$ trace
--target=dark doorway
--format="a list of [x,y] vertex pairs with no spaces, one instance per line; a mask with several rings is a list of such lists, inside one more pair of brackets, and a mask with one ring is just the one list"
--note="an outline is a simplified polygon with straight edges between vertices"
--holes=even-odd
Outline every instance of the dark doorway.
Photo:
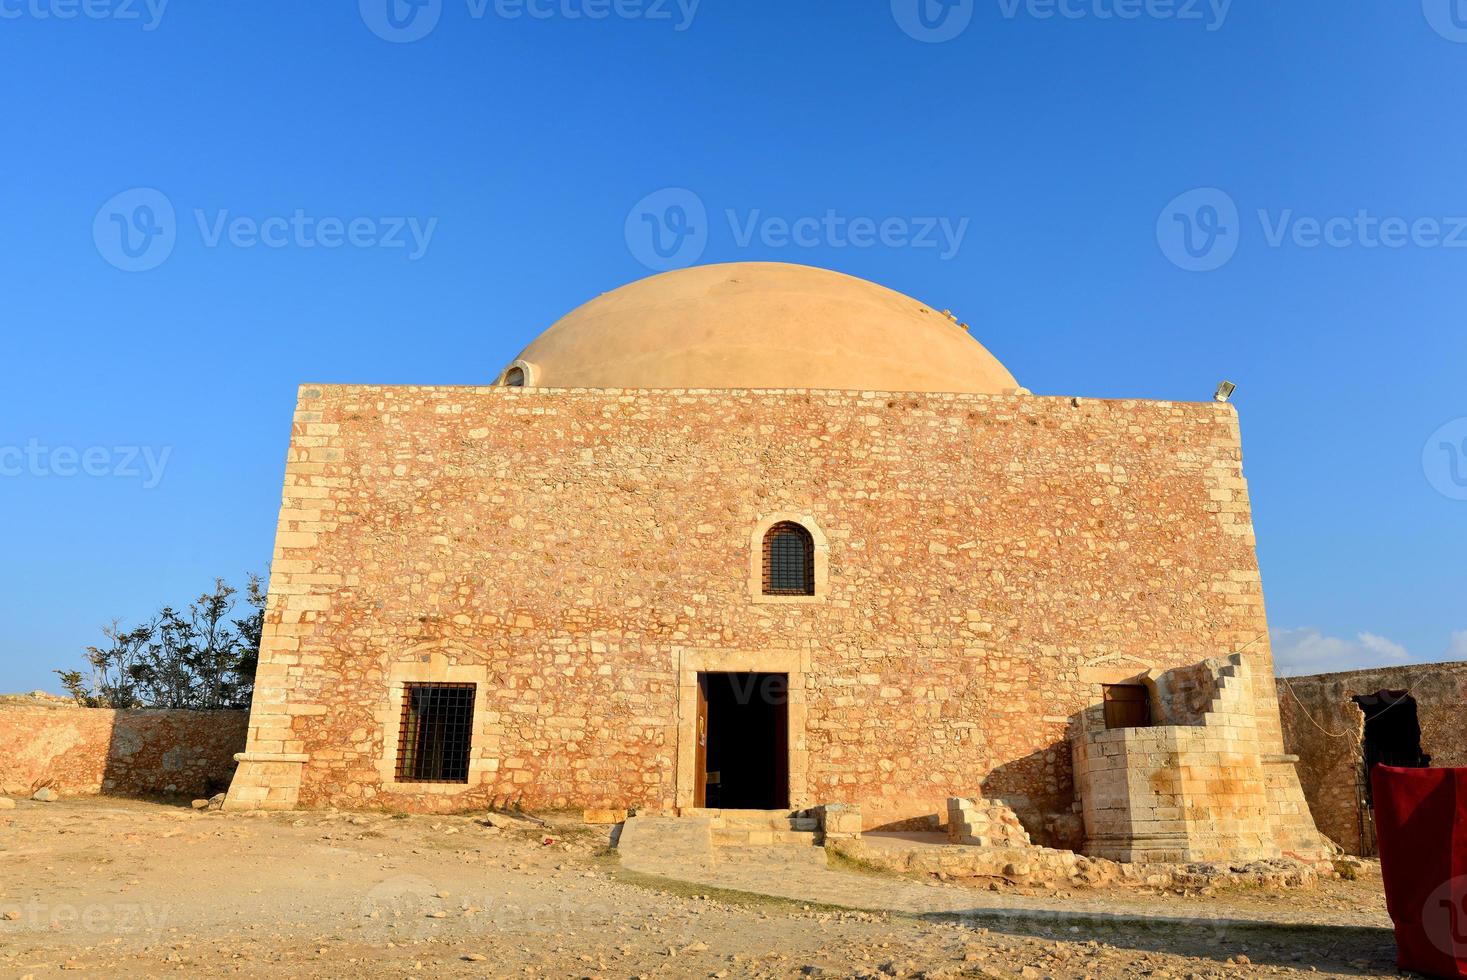
[[1118,684],[1103,686],[1104,721],[1108,730],[1151,727],[1150,692],[1146,685]]
[[705,790],[700,804],[712,808],[743,809],[785,809],[789,806],[788,741],[788,675],[768,673],[705,673],[699,675],[699,732],[706,732],[706,744],[700,747],[699,777]]
[[1364,765],[1364,793],[1367,806],[1371,806],[1371,773],[1375,765],[1380,764],[1396,767],[1425,768],[1430,766],[1431,757],[1423,753],[1416,701],[1406,691],[1380,691],[1372,695],[1359,695],[1352,698],[1366,716],[1362,750]]

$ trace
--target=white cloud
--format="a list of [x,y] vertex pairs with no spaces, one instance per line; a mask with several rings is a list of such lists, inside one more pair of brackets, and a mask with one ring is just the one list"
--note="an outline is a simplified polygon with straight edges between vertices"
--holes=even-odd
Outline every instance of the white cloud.
[[1362,632],[1357,635],[1357,640],[1361,646],[1382,658],[1385,662],[1402,662],[1410,659],[1410,655],[1404,647],[1384,637],[1368,632]]
[[1403,646],[1382,636],[1367,632],[1358,633],[1354,639],[1328,636],[1313,628],[1273,629],[1271,635],[1276,669],[1280,674],[1293,676],[1354,670],[1401,664],[1412,660],[1411,655]]
[[1296,676],[1384,667],[1428,661],[1467,661],[1467,630],[1452,632],[1446,650],[1437,658],[1415,656],[1402,645],[1384,636],[1364,631],[1357,633],[1353,639],[1326,635],[1316,628],[1297,628],[1293,629],[1275,629],[1270,632],[1277,673],[1287,676]]
[[1467,630],[1452,632],[1451,641],[1445,656],[1449,660],[1467,660]]

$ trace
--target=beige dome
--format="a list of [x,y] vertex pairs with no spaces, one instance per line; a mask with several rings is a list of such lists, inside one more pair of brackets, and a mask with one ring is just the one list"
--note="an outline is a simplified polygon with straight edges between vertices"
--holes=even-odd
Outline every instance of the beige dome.
[[536,339],[501,377],[499,382],[562,388],[790,388],[927,392],[1012,393],[1019,385],[1006,368],[952,319],[912,298],[873,283],[828,270],[782,263],[739,263],[688,268],[647,278],[599,296],[564,317]]

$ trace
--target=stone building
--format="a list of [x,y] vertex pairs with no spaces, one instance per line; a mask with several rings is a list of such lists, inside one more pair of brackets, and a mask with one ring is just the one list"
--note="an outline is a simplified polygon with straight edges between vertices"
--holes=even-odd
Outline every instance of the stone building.
[[1279,679],[1279,699],[1286,749],[1300,758],[1298,768],[1303,790],[1319,830],[1351,854],[1369,856],[1376,854],[1369,771],[1377,763],[1399,766],[1465,767],[1467,758],[1467,662],[1407,665]]
[[[298,394],[249,739],[228,799],[230,808],[324,806],[447,811],[514,801],[527,808],[790,808],[859,803],[867,829],[940,822],[951,797],[1004,799],[1040,841],[1080,846],[1083,814],[1108,811],[1097,848],[1123,846],[1124,820],[1182,854],[1231,845],[1188,838],[1222,792],[1230,819],[1252,821],[1249,853],[1273,854],[1313,835],[1282,740],[1236,411],[1228,404],[1033,396],[951,316],[872,283],[809,267],[753,263],[695,268],[653,277],[601,296],[558,321],[485,387],[305,385]],[[1079,800],[1074,755],[1097,787],[1115,746],[1085,739],[1136,725],[1199,726],[1197,757],[1172,766],[1188,786],[1167,799]],[[1179,669],[1195,703],[1189,715],[1155,699]]]

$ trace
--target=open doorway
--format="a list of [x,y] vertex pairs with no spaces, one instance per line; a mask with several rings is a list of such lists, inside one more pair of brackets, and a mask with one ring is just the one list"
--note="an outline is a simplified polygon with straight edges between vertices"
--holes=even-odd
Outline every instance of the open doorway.
[[788,674],[777,673],[699,673],[698,733],[699,737],[694,804],[701,807],[735,809],[786,809],[789,805]]
[[1396,767],[1425,768],[1430,766],[1431,757],[1423,753],[1416,701],[1406,691],[1382,691],[1369,695],[1357,695],[1352,698],[1366,716],[1362,750],[1366,806],[1374,806],[1370,794],[1372,769],[1379,764]]

